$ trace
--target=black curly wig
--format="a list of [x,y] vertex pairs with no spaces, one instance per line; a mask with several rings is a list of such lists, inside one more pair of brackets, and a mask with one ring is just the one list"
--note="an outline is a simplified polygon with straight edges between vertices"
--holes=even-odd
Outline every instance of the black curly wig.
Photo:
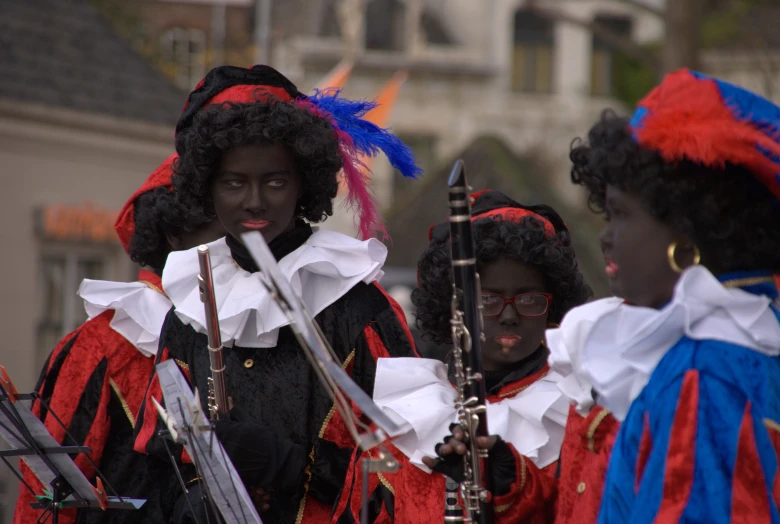
[[[545,276],[546,288],[553,296],[548,318],[550,322],[559,323],[568,310],[587,301],[594,294],[579,270],[568,230],[562,229],[553,237],[547,235],[542,221],[528,215],[519,222],[496,220],[490,218],[478,219],[472,223],[478,271],[485,265],[503,257],[538,268]],[[412,301],[417,309],[417,325],[425,338],[437,344],[451,344],[450,324],[452,293],[452,273],[449,240],[434,238],[424,252],[418,263],[419,287],[412,292]],[[540,212],[541,217],[549,218]]]
[[610,185],[638,196],[649,214],[695,242],[710,270],[719,273],[742,270],[780,270],[780,205],[768,189],[761,185],[751,173],[741,166],[726,164],[723,169],[714,169],[688,161],[666,163],[658,153],[641,147],[630,135],[627,119],[616,116],[614,112],[605,111],[600,120],[589,132],[587,143],[580,140],[574,142],[570,154],[572,164],[571,179],[576,184],[583,185],[589,193],[589,206],[596,212],[604,212],[606,188]]
[[129,253],[132,260],[141,265],[150,267],[157,272],[161,272],[172,249],[167,238],[172,237],[178,238],[183,232],[191,230],[191,226],[186,208],[178,205],[172,192],[167,187],[160,187],[144,193],[137,197],[134,203],[133,215],[135,223],[135,229],[129,245]]
[[293,104],[269,99],[266,103],[239,104],[229,103],[209,106],[194,115],[192,124],[176,136],[176,147],[180,157],[174,166],[173,182],[180,205],[188,207],[195,223],[204,223],[214,217],[211,189],[212,177],[224,153],[238,146],[252,144],[282,144],[293,154],[302,182],[302,195],[298,202],[297,216],[312,222],[319,222],[333,214],[333,201],[338,191],[337,176],[342,167],[337,134],[327,120]]

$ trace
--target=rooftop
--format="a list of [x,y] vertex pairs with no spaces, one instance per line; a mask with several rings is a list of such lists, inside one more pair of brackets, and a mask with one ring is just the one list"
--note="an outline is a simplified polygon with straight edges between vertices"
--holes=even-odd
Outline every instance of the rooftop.
[[175,124],[187,95],[172,84],[145,59],[131,48],[130,44],[116,34],[107,20],[85,0],[1,0],[0,6],[0,97],[18,101],[106,115],[127,119],[162,124]]

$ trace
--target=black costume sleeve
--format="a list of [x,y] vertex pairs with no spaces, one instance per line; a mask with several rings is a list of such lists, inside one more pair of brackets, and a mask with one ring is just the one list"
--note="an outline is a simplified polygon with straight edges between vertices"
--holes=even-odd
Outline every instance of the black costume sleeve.
[[[402,357],[418,357],[401,307],[377,284],[369,285],[371,301],[380,306],[375,308],[376,313],[364,326],[357,339],[352,350],[342,364],[353,379],[370,397],[373,393],[377,358]],[[352,466],[355,454],[360,455],[356,445],[337,412],[332,409],[314,444],[307,473],[308,496],[320,501],[332,511],[335,507],[343,490],[350,490],[345,484],[347,480],[347,472]],[[312,510],[310,514],[313,519],[321,517]]]

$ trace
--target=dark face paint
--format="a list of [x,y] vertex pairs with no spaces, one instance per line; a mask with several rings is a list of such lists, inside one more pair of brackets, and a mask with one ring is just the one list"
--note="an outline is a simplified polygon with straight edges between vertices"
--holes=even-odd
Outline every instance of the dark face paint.
[[[498,316],[484,316],[483,366],[486,371],[495,371],[507,368],[531,355],[541,344],[547,324],[547,313],[537,316],[518,315],[513,304],[507,304]],[[493,262],[483,265],[480,271],[480,277],[483,296],[487,294],[498,295],[508,298],[523,294],[531,294],[520,298],[521,309],[524,302],[532,300],[531,295],[546,292],[544,275],[540,269],[509,259],[501,258]],[[491,300],[499,300],[494,295]]]
[[294,227],[297,203],[301,193],[301,178],[297,171],[293,155],[286,147],[276,144],[254,144],[235,147],[223,155],[212,182],[212,197],[217,218],[227,232],[237,240],[241,241],[241,234],[250,231],[261,231],[267,243]]
[[673,271],[668,262],[667,251],[670,244],[676,240],[681,243],[676,260],[681,267],[689,266],[691,259],[691,250],[685,248],[686,241],[680,241],[680,236],[669,227],[650,215],[642,206],[639,197],[612,186],[607,186],[606,199],[606,212],[607,222],[600,235],[600,241],[607,263],[607,273],[610,279],[610,288],[613,293],[633,305],[655,308],[660,308],[671,299],[679,274]]

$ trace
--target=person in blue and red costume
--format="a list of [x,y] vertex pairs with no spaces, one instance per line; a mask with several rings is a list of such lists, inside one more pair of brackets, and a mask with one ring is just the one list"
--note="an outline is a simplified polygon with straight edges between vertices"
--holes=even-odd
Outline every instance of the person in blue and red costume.
[[667,76],[639,105],[631,121],[606,113],[590,131],[587,142],[572,148],[573,181],[588,188],[591,206],[607,215],[601,238],[614,288],[628,303],[609,308],[601,301],[574,309],[551,335],[569,334],[580,355],[577,368],[586,382],[592,384],[598,403],[608,408],[622,424],[613,447],[598,520],[602,522],[778,522],[778,465],[780,405],[777,386],[780,381],[780,319],[776,273],[780,268],[780,146],[774,126],[780,119],[780,108],[741,88],[684,69]]
[[[178,213],[171,191],[172,164],[177,155],[173,155],[156,169],[143,185],[127,202],[118,216],[115,227],[123,247],[133,260],[146,268],[139,272],[137,283],[84,280],[78,292],[84,300],[89,320],[60,341],[49,357],[42,371],[36,390],[76,441],[71,443],[91,447],[91,457],[112,488],[121,496],[149,499],[140,510],[63,510],[59,517],[61,523],[138,522],[164,522],[157,497],[158,490],[156,482],[144,466],[143,457],[133,452],[133,434],[136,415],[144,399],[145,389],[154,364],[160,329],[171,303],[162,290],[161,273],[169,252],[213,240],[225,233],[218,222],[192,220],[185,214]],[[30,508],[35,496],[21,485],[14,517],[14,523],[25,524],[37,521],[41,511]],[[32,408],[59,443],[70,441],[63,428],[37,400]],[[83,473],[94,482],[96,471],[84,454],[74,458]],[[24,479],[39,495],[45,489],[31,471],[23,465]]]
[[[387,251],[377,239],[359,240],[309,225],[331,216],[342,170],[350,200],[357,205],[360,232],[365,239],[381,226],[365,173],[361,172],[358,157],[384,151],[392,164],[408,177],[419,174],[411,152],[397,137],[360,118],[376,104],[345,100],[332,90],[306,97],[281,73],[265,65],[246,69],[224,65],[211,70],[193,92],[177,125],[176,147],[181,159],[172,180],[181,203],[194,217],[216,217],[228,232],[227,238],[210,244],[229,395],[234,403],[231,420],[216,422],[216,432],[250,493],[262,489],[269,497],[258,505],[265,523],[328,522],[340,492],[355,445],[284,317],[262,284],[258,269],[241,240],[242,232],[261,231],[280,267],[317,321],[345,369],[365,392],[372,393],[377,358],[395,356],[415,357],[416,353],[402,310],[378,285]],[[198,261],[194,249],[171,256],[162,279],[174,305],[163,326],[158,360],[175,360],[206,406],[210,371],[204,313],[198,290]],[[206,521],[200,481],[185,455],[177,455],[186,482],[190,483],[186,496],[180,489],[166,493],[166,515],[178,522]],[[153,377],[137,428],[136,449],[169,463],[165,442],[156,433],[163,426],[150,399],[161,400],[159,381]]]
[[780,271],[780,154],[779,134],[780,108],[747,90],[685,69],[668,75],[639,105],[631,121],[606,117],[591,130],[588,142],[572,151],[574,181],[587,187],[592,205],[606,212],[608,222],[602,234],[621,293],[630,304],[598,317],[583,347],[585,370],[601,403],[623,421],[610,461],[599,522],[778,522],[780,502],[778,456],[780,449],[780,304],[773,274]]
[[[483,304],[484,329],[483,362],[488,400],[488,419],[491,430],[503,438],[495,447],[514,448],[527,457],[528,463],[543,475],[535,485],[542,503],[553,488],[569,403],[556,385],[564,377],[550,370],[544,335],[547,326],[558,324],[568,310],[586,302],[593,294],[579,271],[569,232],[561,217],[547,205],[522,205],[498,191],[486,190],[472,195],[472,222]],[[450,426],[457,418],[455,394],[445,363],[429,359],[379,359],[373,400],[400,423],[409,423],[413,431],[395,439],[389,449],[404,466],[396,473],[370,476],[370,522],[443,522],[445,510],[445,478],[437,466],[423,461],[434,456],[435,445],[450,432]],[[449,222],[430,227],[430,243],[418,263],[418,287],[411,295],[417,310],[417,322],[425,337],[438,344],[451,344],[452,277]],[[355,461],[350,512],[357,521],[360,509],[360,469]],[[497,495],[509,490],[509,482],[495,487]]]

